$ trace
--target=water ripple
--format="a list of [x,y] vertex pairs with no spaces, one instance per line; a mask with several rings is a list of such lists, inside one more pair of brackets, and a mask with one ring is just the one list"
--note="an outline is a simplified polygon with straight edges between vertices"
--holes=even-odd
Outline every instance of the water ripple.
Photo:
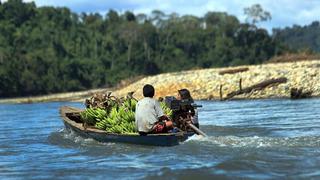
[[80,103],[57,102],[51,103],[23,104],[0,104],[0,179],[112,179],[116,178],[125,179],[161,179],[169,177],[173,179],[212,179],[216,178],[235,179],[320,179],[320,157],[320,99],[296,100],[266,100],[228,101],[224,102],[212,101],[198,101],[197,104],[202,104],[203,108],[199,109],[200,127],[210,136],[205,138],[198,136],[194,136],[185,142],[173,147],[157,147],[115,143],[100,143],[92,139],[85,139],[70,131],[66,131],[58,113],[58,107],[65,105],[70,105],[78,107],[83,107]]

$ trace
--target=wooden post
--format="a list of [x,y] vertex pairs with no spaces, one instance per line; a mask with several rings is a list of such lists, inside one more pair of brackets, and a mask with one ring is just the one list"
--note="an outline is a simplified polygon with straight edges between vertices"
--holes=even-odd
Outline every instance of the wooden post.
[[242,78],[240,78],[239,83],[239,88],[241,92],[242,90]]
[[220,101],[224,100],[223,99],[222,89],[222,85],[220,85]]

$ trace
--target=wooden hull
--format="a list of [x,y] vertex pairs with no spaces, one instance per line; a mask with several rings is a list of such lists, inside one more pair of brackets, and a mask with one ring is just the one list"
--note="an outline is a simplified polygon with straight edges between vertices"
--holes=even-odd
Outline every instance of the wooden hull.
[[118,134],[108,133],[102,130],[91,127],[84,128],[83,124],[80,122],[71,118],[71,116],[81,112],[81,109],[65,106],[60,108],[60,113],[64,124],[67,130],[71,130],[75,132],[79,135],[85,138],[91,138],[96,140],[100,142],[116,142],[136,144],[146,145],[159,146],[172,146],[177,145],[181,142],[185,141],[188,137],[193,135],[195,133],[191,132],[168,133],[164,134],[150,134],[146,136],[141,136],[138,134]]

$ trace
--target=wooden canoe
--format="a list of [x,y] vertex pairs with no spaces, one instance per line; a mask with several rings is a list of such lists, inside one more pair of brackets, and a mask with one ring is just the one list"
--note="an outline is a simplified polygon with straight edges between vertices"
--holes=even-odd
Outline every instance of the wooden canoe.
[[188,137],[194,135],[194,132],[180,132],[176,133],[156,134],[149,134],[146,136],[141,136],[138,134],[120,134],[108,133],[104,131],[91,126],[85,128],[80,118],[80,112],[84,110],[72,107],[64,106],[60,108],[60,114],[66,129],[73,131],[82,137],[87,138],[91,138],[96,140],[100,142],[116,142],[136,144],[146,145],[161,146],[172,146],[177,145],[181,142],[185,141]]

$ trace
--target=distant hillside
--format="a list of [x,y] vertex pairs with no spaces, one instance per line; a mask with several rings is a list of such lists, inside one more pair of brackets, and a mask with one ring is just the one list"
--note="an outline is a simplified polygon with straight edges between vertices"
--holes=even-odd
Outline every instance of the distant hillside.
[[286,45],[294,50],[312,50],[312,51],[320,53],[320,22],[318,21],[314,21],[309,25],[303,26],[295,25],[292,27],[288,27],[284,29],[274,29],[273,34],[274,38],[277,39],[282,42]]

